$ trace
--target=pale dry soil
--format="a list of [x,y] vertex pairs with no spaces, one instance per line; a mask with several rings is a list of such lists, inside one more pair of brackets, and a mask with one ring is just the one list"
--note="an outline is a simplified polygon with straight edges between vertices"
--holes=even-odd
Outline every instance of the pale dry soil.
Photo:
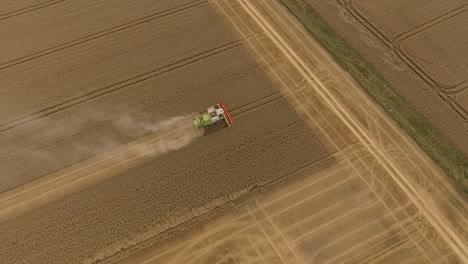
[[[52,5],[31,7],[39,2],[14,5],[0,1],[10,9],[11,16],[0,17],[0,61],[0,110],[2,114],[0,121],[0,184],[1,232],[0,263],[93,263],[101,260],[116,261],[157,243],[213,216],[219,211],[232,207],[231,201],[257,187],[269,188],[269,184],[305,174],[303,170],[313,171],[332,161],[325,146],[294,110],[245,49],[242,42],[231,32],[222,19],[207,1],[142,1],[134,2],[110,0],[91,4],[87,1],[57,1]],[[188,147],[170,152],[156,158],[141,158],[117,167],[110,157],[122,158],[132,154],[123,144],[132,144],[148,131],[132,124],[140,122],[156,124],[169,118],[195,113],[222,100],[227,103],[236,122],[235,126],[195,140]],[[135,120],[123,127],[121,120]],[[88,159],[103,154],[106,159]],[[86,184],[82,184],[80,175],[86,178]]]

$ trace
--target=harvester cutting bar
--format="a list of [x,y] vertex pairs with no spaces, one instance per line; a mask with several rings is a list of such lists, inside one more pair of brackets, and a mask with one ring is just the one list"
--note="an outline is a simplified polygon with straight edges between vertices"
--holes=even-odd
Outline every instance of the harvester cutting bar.
[[221,102],[220,105],[224,112],[225,118],[226,116],[226,121],[227,121],[229,126],[233,125],[233,120],[224,102]]

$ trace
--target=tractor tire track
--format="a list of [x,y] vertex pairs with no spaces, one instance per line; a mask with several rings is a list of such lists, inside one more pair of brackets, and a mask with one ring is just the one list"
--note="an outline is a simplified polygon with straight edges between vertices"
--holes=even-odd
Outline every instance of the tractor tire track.
[[363,16],[357,9],[354,5],[352,0],[337,0],[338,4],[339,4],[349,12],[349,14],[362,24],[363,26],[371,32],[386,46],[391,49],[391,43],[390,39],[385,36],[385,34]]
[[[468,122],[468,108],[464,108],[460,103],[455,100],[451,98],[451,99],[447,102],[450,103],[452,108],[461,116]],[[468,87],[466,87],[459,91],[460,92],[466,90]]]
[[0,15],[0,21],[14,17],[20,15],[28,13],[47,7],[61,3],[66,1],[68,0],[50,0],[45,2],[36,4],[13,11]]
[[11,61],[0,64],[0,71],[32,60],[46,56],[71,47],[77,46],[96,39],[140,25],[149,22],[190,9],[191,8],[207,3],[206,0],[201,1],[199,0],[194,1],[180,6],[175,7],[143,17],[139,19],[122,24],[118,26],[107,29],[84,37],[71,41],[37,52],[31,54],[26,56],[15,59]]
[[0,124],[0,133],[10,130],[33,121],[66,109],[111,93],[130,86],[158,76],[169,72],[192,64],[205,59],[222,53],[242,45],[240,41],[233,41],[204,52],[191,56],[149,72],[139,75],[129,79],[120,81],[111,85],[106,86],[80,96],[67,100],[55,105],[32,113],[26,117],[19,118],[15,120]]
[[278,91],[263,97],[256,100],[237,107],[231,108],[230,112],[234,115],[239,116],[246,114],[262,106],[276,101],[280,99],[284,98],[284,96],[281,91]]

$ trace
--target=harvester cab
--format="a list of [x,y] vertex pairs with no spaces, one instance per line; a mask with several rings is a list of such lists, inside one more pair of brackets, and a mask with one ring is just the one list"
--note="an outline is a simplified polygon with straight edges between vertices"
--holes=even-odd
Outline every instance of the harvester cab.
[[232,118],[224,102],[222,102],[214,106],[210,107],[205,111],[194,117],[194,124],[197,128],[201,129],[205,129],[205,131],[212,130],[212,127],[230,127],[233,123]]

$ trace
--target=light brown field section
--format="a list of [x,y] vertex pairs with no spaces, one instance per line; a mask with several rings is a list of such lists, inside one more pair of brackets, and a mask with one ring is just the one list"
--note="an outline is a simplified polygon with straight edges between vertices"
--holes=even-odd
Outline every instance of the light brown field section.
[[[334,161],[327,149],[266,75],[208,2],[197,1],[192,6],[152,20],[87,41],[0,68],[0,86],[2,119],[0,138],[0,182],[1,232],[0,263],[91,263],[128,256],[208,219],[219,211],[232,207],[231,201],[256,188],[268,189],[270,185],[304,175],[304,171],[314,171]],[[124,143],[133,144],[145,131],[122,130],[118,125],[123,117],[155,124],[166,119],[199,111],[220,101],[226,101],[235,121],[235,126],[195,140],[189,147],[171,152],[158,158],[131,160],[121,167],[117,162],[129,153]],[[74,26],[86,31],[103,25],[90,26],[81,18],[122,17],[128,1],[103,1],[90,7],[84,2],[65,2],[29,13],[24,17],[36,21],[43,15],[36,31],[44,31],[44,39],[62,36],[68,40],[82,36],[82,31],[73,32]],[[33,34],[20,51],[9,59],[32,54],[33,43],[41,36]],[[165,10],[174,5],[183,6],[187,1],[170,1],[170,7],[160,0],[160,9]],[[64,42],[51,40],[39,45],[42,50]],[[141,5],[146,1],[134,5],[142,13],[155,11]],[[72,17],[65,22],[62,18],[45,15],[54,13]],[[20,29],[11,25],[4,31]],[[109,8],[118,4],[121,8]],[[17,16],[0,21],[5,22]]]
[[397,1],[385,0],[372,1],[344,0],[333,1],[321,0],[303,0],[318,12],[328,24],[380,72],[393,86],[401,95],[405,96],[422,115],[427,118],[437,131],[464,154],[468,158],[468,106],[462,101],[456,99],[457,94],[468,87],[466,76],[468,71],[468,56],[465,48],[467,29],[466,25],[468,5],[466,1],[457,0],[451,1],[423,0]]
[[440,169],[362,89],[350,75],[340,67],[291,15],[275,1],[231,0],[217,0],[216,4],[239,34],[244,37],[253,53],[297,110],[325,143],[334,151],[339,162],[296,182],[269,193],[258,195],[237,206],[234,211],[159,247],[153,247],[141,255],[128,259],[127,263],[344,263],[464,263],[468,256],[467,235],[467,196],[457,188]]

